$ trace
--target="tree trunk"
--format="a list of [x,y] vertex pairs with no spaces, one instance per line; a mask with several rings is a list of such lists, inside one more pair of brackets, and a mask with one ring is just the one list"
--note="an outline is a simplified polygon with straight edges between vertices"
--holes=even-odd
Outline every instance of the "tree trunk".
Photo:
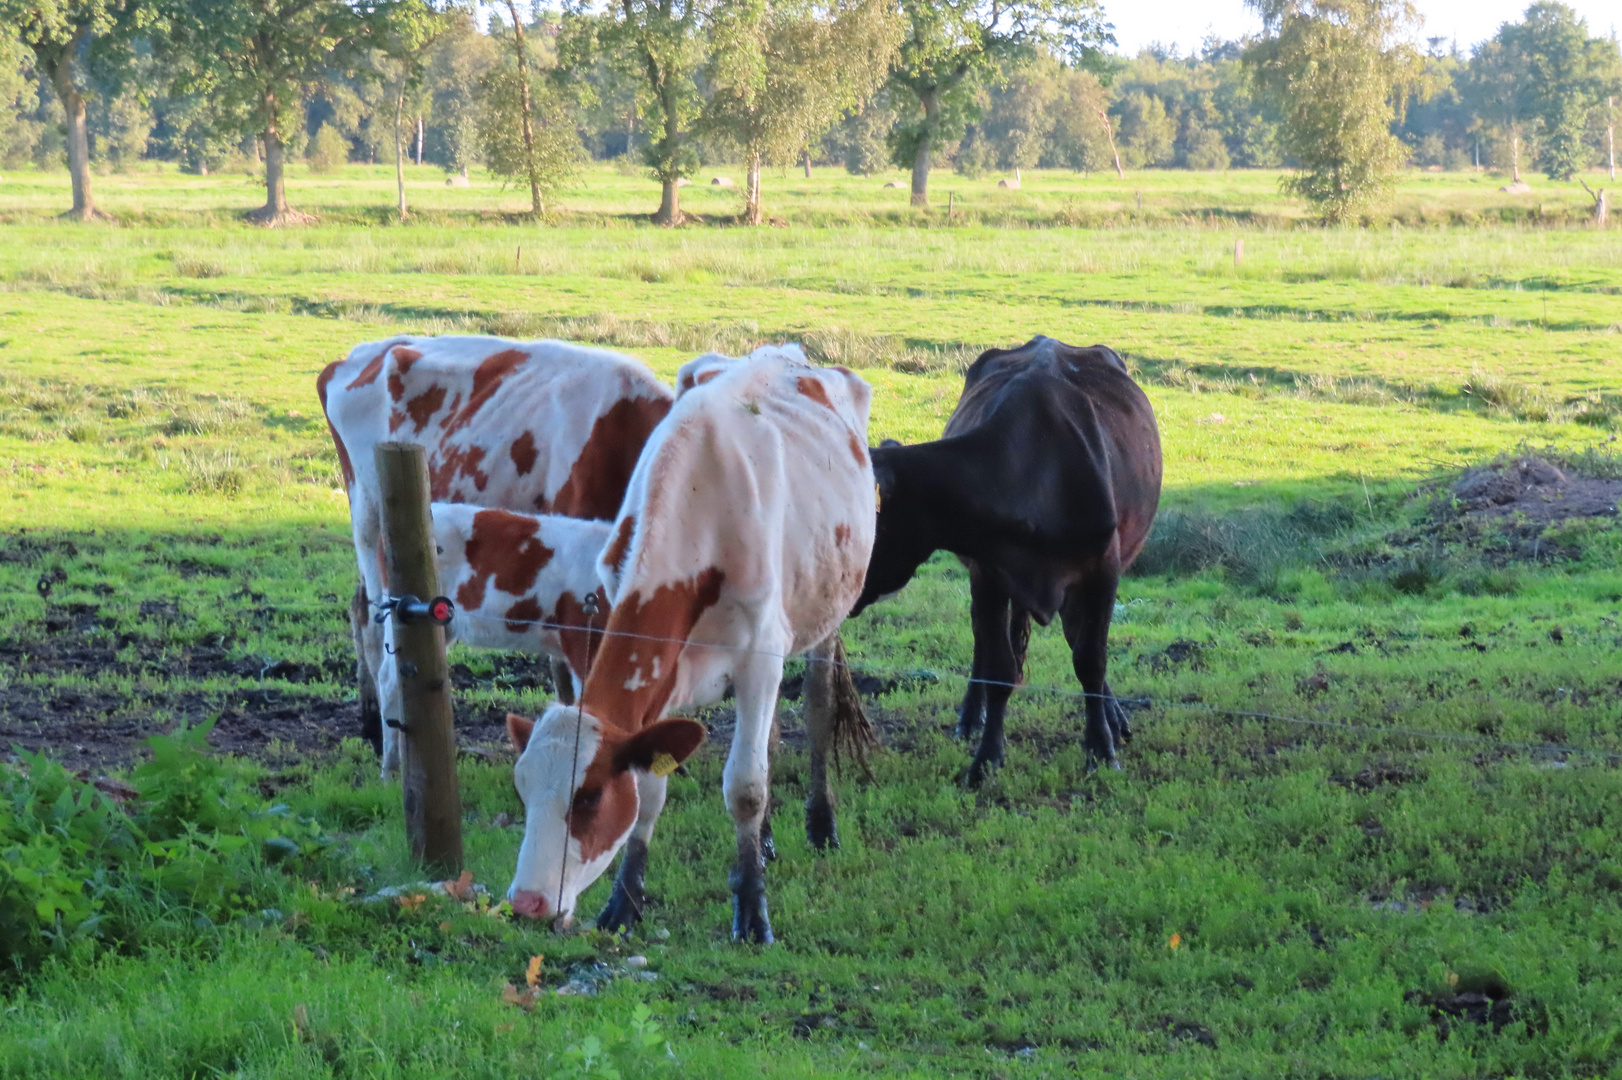
[[515,0],[506,0],[514,26],[516,55],[520,85],[522,115],[522,132],[525,150],[526,164],[532,197],[531,213],[538,218],[544,210],[538,179],[538,173],[535,158],[532,119],[531,93],[524,36]]
[[67,154],[72,186],[72,209],[62,216],[88,222],[103,216],[95,206],[91,182],[85,101],[75,85],[73,74],[73,60],[83,36],[83,31],[75,35],[57,62],[49,67],[49,74],[67,119]]
[[417,118],[416,127],[416,147],[415,162],[418,167],[422,166],[425,137],[425,131],[424,118],[419,114]]
[[931,161],[932,144],[939,122],[939,109],[938,90],[932,89],[919,94],[925,113],[924,128],[917,147],[912,170],[911,189],[911,205],[918,207],[928,207],[927,187]]
[[1512,137],[1512,172],[1513,170],[1512,182],[1519,184],[1521,180],[1519,170],[1519,136],[1517,134]]
[[808,148],[804,150],[803,162],[804,174],[806,179],[812,178],[812,166],[811,155]]
[[403,182],[403,161],[404,153],[401,136],[401,131],[403,104],[403,87],[401,92],[396,95],[396,104],[394,120],[394,134],[397,189],[397,207],[399,215],[402,220],[408,217],[408,210]]
[[659,90],[664,133],[660,148],[660,166],[662,185],[661,205],[654,218],[655,223],[671,226],[681,225],[682,218],[679,202],[679,176],[671,171],[682,139],[682,134],[679,128],[678,103],[674,89],[667,81]]
[[669,178],[662,181],[662,190],[661,203],[654,219],[656,223],[668,225],[675,225],[680,223],[681,215],[679,204],[679,193],[678,182],[676,178]]
[[757,226],[761,223],[762,212],[760,194],[761,159],[759,153],[750,153],[747,160],[745,222],[750,225]]
[[1106,112],[1102,109],[1098,110],[1112,152],[1113,160],[1119,179],[1124,179],[1124,172],[1122,168],[1118,151],[1113,136],[1113,131]]

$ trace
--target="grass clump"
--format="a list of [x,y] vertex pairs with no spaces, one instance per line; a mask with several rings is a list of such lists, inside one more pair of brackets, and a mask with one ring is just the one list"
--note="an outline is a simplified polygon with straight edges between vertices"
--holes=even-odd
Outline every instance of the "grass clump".
[[48,955],[63,955],[150,939],[157,930],[192,928],[194,918],[217,923],[255,910],[266,866],[283,862],[298,865],[323,850],[328,842],[312,818],[294,816],[285,805],[270,805],[253,793],[241,772],[204,752],[210,724],[149,739],[153,759],[135,769],[131,783],[82,780],[42,754],[21,754],[16,765],[0,767],[0,938],[14,975],[29,971]]

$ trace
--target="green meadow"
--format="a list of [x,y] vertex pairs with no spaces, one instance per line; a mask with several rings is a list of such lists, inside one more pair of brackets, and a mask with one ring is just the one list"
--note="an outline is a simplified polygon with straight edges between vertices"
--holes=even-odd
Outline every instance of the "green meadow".
[[[290,199],[320,224],[267,233],[239,221],[257,197],[248,178],[157,172],[97,177],[113,225],[60,225],[66,176],[23,171],[0,184],[0,741],[136,788],[148,845],[113,867],[104,836],[66,861],[28,862],[75,832],[92,796],[47,797],[42,758],[0,763],[0,939],[14,952],[0,977],[0,1076],[551,1077],[670,1076],[1622,1077],[1622,682],[1622,546],[1613,503],[1622,481],[1622,232],[1590,228],[1577,184],[1506,196],[1486,174],[1412,174],[1383,218],[1346,231],[1316,228],[1270,173],[1025,174],[1018,190],[938,172],[926,212],[879,176],[767,174],[766,213],[782,227],[736,228],[737,192],[701,181],[683,192],[693,225],[650,228],[658,189],[642,177],[594,167],[542,224],[520,220],[521,195],[484,177],[451,189],[437,170],[410,171],[411,220],[394,220],[392,170],[355,166],[338,175],[291,177]],[[797,701],[779,706],[785,745],[773,765],[779,859],[767,869],[776,947],[728,941],[731,834],[719,792],[725,745],[712,739],[675,782],[650,858],[648,920],[630,942],[530,928],[420,886],[403,841],[398,794],[354,740],[348,515],[313,379],[355,343],[403,332],[554,336],[622,348],[667,377],[698,352],[792,339],[874,384],[871,440],[936,438],[975,354],[1042,334],[1119,350],[1155,403],[1167,462],[1161,520],[1116,609],[1110,682],[1136,709],[1121,772],[1086,771],[1076,684],[1058,628],[1039,629],[1010,711],[1008,763],[978,792],[958,783],[969,752],[949,737],[971,656],[966,578],[954,559],[936,558],[905,591],[845,626],[851,660],[879,683],[866,702],[886,746],[839,781],[842,849],[818,857],[800,831],[804,759]],[[469,870],[499,898],[514,865],[522,817],[497,733],[500,715],[548,700],[524,658],[455,649]],[[1586,513],[1567,519],[1517,490],[1484,508],[1467,477],[1536,457],[1562,472]],[[101,921],[13,936],[56,866]],[[200,723],[226,759],[131,772],[146,736]],[[295,855],[230,839],[305,818]],[[166,825],[151,807],[185,802],[178,777],[211,795]],[[196,847],[230,874],[164,876]]]

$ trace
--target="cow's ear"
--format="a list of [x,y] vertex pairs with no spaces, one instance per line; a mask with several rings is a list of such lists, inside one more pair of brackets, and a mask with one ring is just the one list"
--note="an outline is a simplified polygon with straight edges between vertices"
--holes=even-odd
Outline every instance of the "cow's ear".
[[514,713],[508,713],[506,717],[506,729],[510,740],[516,752],[522,754],[526,748],[531,736],[535,722],[532,718],[528,718]]
[[881,441],[880,448],[885,449],[900,448],[904,445],[900,441],[893,438],[887,438]]
[[655,723],[629,739],[622,745],[615,757],[616,767],[621,770],[637,768],[663,776],[672,771],[698,748],[707,734],[705,727],[692,719],[672,718]]

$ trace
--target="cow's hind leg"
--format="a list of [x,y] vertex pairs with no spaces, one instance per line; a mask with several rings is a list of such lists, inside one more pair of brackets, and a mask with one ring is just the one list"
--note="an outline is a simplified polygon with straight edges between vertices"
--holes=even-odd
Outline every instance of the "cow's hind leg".
[[350,605],[350,615],[352,634],[356,655],[356,674],[360,712],[360,735],[380,757],[383,749],[383,726],[377,687],[377,671],[372,656],[374,650],[369,643],[369,636],[375,632],[371,617],[371,610],[365,585],[362,581],[357,586]]
[[1118,588],[1119,572],[1118,550],[1114,541],[1090,571],[1068,590],[1061,613],[1066,637],[1071,648],[1074,670],[1085,692],[1086,723],[1084,741],[1089,763],[1094,767],[1101,762],[1119,768],[1116,758],[1116,731],[1121,728],[1120,707],[1109,693],[1106,677],[1108,631]]
[[841,674],[835,666],[843,659],[838,648],[838,631],[807,652],[803,696],[805,719],[810,742],[810,775],[806,805],[806,829],[808,841],[814,849],[825,850],[839,847],[834,807],[835,803],[828,774],[828,762],[834,746],[836,713],[836,680]]
[[597,928],[602,931],[629,934],[641,920],[645,901],[644,881],[649,844],[653,831],[666,799],[667,778],[639,771],[636,775],[639,804],[638,816],[626,845],[609,900],[597,920]]
[[1010,631],[1011,600],[1006,590],[992,574],[971,566],[971,612],[975,645],[976,666],[972,674],[971,689],[978,686],[984,698],[984,727],[979,746],[965,778],[971,787],[978,786],[990,770],[1002,763],[1004,752],[1004,721],[1006,706],[1019,674],[1019,665]]
[[766,649],[750,654],[734,673],[737,721],[723,779],[724,796],[734,823],[737,842],[737,861],[730,877],[734,913],[732,932],[735,940],[767,944],[774,940],[765,897],[765,861],[761,832],[769,804],[769,748],[771,727],[782,673],[782,659],[768,654],[775,650]]

